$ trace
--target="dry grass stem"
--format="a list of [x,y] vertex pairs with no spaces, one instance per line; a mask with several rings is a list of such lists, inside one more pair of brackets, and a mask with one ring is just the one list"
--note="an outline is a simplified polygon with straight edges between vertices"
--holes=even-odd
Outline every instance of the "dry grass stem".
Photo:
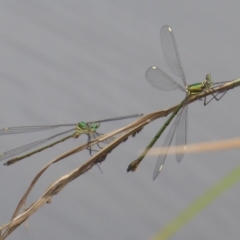
[[[121,143],[126,141],[129,136],[134,136],[143,129],[146,125],[159,118],[167,116],[169,113],[173,112],[178,105],[177,105],[167,109],[149,114],[140,118],[127,126],[111,132],[95,139],[88,143],[84,144],[69,151],[65,153],[54,159],[50,162],[43,168],[39,172],[34,178],[27,190],[20,201],[14,213],[10,222],[1,226],[0,229],[0,240],[4,239],[19,226],[41,207],[46,203],[50,203],[53,196],[59,193],[66,186],[72,181],[88,171],[96,164],[103,162],[106,158],[109,153]],[[42,175],[52,164],[64,159],[69,156],[77,153],[85,149],[90,146],[92,146],[111,136],[115,136],[121,134],[121,135],[116,137],[114,141],[98,152],[87,161],[81,166],[70,172],[62,177],[51,184],[38,200],[33,203],[29,206],[25,208],[26,204],[27,198],[36,183]],[[222,92],[231,89],[240,85],[240,82],[236,80],[211,89],[207,92],[204,92],[189,99],[188,104],[203,98],[213,93]],[[24,212],[20,213],[21,209]]]

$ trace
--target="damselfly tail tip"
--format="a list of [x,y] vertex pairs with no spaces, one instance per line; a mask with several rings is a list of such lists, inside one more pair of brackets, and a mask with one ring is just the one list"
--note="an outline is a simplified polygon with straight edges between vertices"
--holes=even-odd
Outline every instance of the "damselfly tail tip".
[[128,169],[127,167],[127,172],[131,172],[129,171],[134,172],[136,170],[139,164],[140,163],[138,159],[129,164]]
[[133,171],[133,169],[131,165],[129,165],[127,169],[127,172]]

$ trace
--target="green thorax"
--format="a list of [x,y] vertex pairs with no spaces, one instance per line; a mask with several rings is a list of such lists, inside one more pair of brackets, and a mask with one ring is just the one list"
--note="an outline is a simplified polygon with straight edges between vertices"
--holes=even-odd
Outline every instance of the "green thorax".
[[80,136],[78,135],[85,134],[89,134],[91,132],[96,132],[99,127],[100,127],[100,123],[92,123],[80,122],[77,124],[76,131],[74,134],[75,139],[76,138]]
[[206,78],[202,83],[198,83],[192,84],[187,86],[186,89],[188,93],[188,95],[195,95],[200,93],[206,90],[209,90],[212,86],[215,83],[211,80],[211,76],[212,75],[208,74],[207,73]]

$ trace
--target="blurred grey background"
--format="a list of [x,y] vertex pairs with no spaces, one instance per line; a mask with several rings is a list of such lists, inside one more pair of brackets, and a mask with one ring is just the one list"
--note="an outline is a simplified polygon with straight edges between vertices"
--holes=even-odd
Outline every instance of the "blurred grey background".
[[[1,88],[0,101],[1,115],[0,128],[8,126],[58,124],[100,119],[142,112],[148,113],[170,107],[180,102],[185,95],[180,92],[161,92],[151,86],[145,79],[145,71],[154,64],[178,80],[170,71],[165,62],[161,48],[159,33],[161,26],[168,23],[174,31],[188,83],[201,82],[207,73],[211,73],[213,80],[217,82],[240,78],[240,52],[239,1],[192,1],[188,0],[178,1],[122,1],[103,1],[91,0],[85,1],[63,0],[55,1],[1,0],[0,5],[0,68]],[[135,173],[126,173],[126,168],[131,161],[137,158],[141,151],[149,142],[166,119],[160,119],[145,127],[140,134],[121,145],[110,154],[102,165],[103,175],[96,167],[70,184],[54,198],[52,204],[44,206],[28,220],[29,231],[23,225],[10,235],[9,239],[112,239],[116,240],[131,239],[150,239],[199,196],[239,164],[239,150],[190,155],[185,156],[181,164],[176,163],[175,156],[169,156],[162,172],[156,181],[152,182],[152,175],[157,156],[148,156]],[[214,101],[205,108],[201,100],[189,106],[189,119],[188,142],[193,143],[239,137],[239,88],[228,92],[220,102]],[[178,231],[171,239],[239,239],[239,185],[235,185]],[[8,222],[17,204],[34,176],[48,161],[70,149],[86,142],[86,136],[70,140],[9,167],[1,166],[0,171],[0,215],[1,225]],[[29,205],[39,197],[51,182],[79,166],[90,157],[86,150],[52,166],[44,175],[28,199]],[[6,136],[0,138],[1,152],[52,135],[58,131],[53,131],[48,133],[40,133]],[[101,132],[107,132],[126,125],[133,120],[125,120],[101,125]],[[166,132],[156,145],[161,146]]]

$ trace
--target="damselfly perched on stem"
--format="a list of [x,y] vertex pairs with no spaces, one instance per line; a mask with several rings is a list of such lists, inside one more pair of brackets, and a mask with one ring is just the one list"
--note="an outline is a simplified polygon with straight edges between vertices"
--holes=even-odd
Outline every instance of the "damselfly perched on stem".
[[[102,134],[97,132],[100,126],[100,123],[113,121],[139,117],[144,114],[135,114],[101,120],[89,122],[80,122],[76,124],[64,124],[54,125],[32,126],[8,127],[4,128],[0,130],[0,135],[5,135],[25,133],[50,130],[53,129],[58,128],[73,127],[66,131],[57,134],[47,138],[22,146],[0,154],[0,161],[3,160],[10,159],[3,165],[10,165],[32,155],[51,147],[68,139],[73,138],[78,138],[80,135],[85,134],[88,136],[88,142],[97,137],[101,136]],[[54,139],[58,139],[58,140],[42,147],[37,149],[30,152],[28,151],[53,140]],[[114,140],[113,136],[104,140],[103,143],[108,144]],[[29,152],[21,156],[13,157],[25,152]],[[90,146],[88,149],[91,155],[92,150]],[[71,134],[64,137],[61,136],[70,133]],[[15,158],[8,159],[12,157]]]
[[[165,149],[163,154],[159,155],[154,171],[153,176],[154,181],[160,172],[162,168],[165,161],[167,155],[168,149],[176,132],[176,146],[182,146],[183,150],[186,148],[187,140],[188,112],[188,100],[192,97],[203,92],[207,92],[215,83],[211,79],[211,75],[209,74],[206,75],[206,79],[201,83],[197,83],[189,85],[187,84],[180,57],[173,32],[170,26],[165,25],[161,28],[160,35],[163,53],[166,61],[172,72],[182,79],[183,85],[178,84],[174,79],[160,69],[154,66],[149,68],[146,72],[145,76],[149,83],[159,90],[168,91],[178,89],[185,93],[185,97],[183,101],[179,104],[152,140],[137,160],[133,161],[128,167],[127,171],[135,171],[138,166],[145,156],[155,143],[176,115],[176,117],[171,127],[163,144],[164,149]],[[217,93],[216,95],[212,94],[213,98],[207,102],[205,96],[204,101],[204,105],[206,105],[213,99],[220,100],[226,92],[225,90],[219,98]],[[180,162],[184,155],[184,151],[179,151],[182,153],[176,153],[176,157],[178,162]]]

